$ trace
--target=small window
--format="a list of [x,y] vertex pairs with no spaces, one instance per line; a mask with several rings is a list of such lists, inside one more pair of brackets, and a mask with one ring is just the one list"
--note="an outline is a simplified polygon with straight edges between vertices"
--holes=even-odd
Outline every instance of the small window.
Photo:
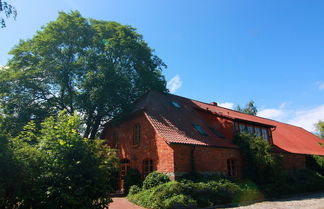
[[239,124],[240,133],[246,132],[246,126],[243,124]]
[[179,108],[181,108],[181,105],[178,103],[174,101],[171,102],[171,103],[174,107]]
[[254,131],[253,126],[247,126],[247,130],[250,135],[253,135]]
[[193,124],[194,128],[202,135],[207,136],[207,134],[200,125],[196,124]]
[[227,168],[228,176],[235,177],[239,176],[238,175],[237,161],[233,159],[228,159],[227,162]]
[[261,137],[261,132],[259,127],[255,127],[255,135],[259,137],[260,135]]
[[139,145],[140,143],[140,124],[135,124],[133,130],[133,145]]
[[269,139],[267,129],[263,128],[262,129],[262,137],[266,140],[268,141]]
[[209,128],[217,137],[221,138],[225,138],[223,134],[219,131],[216,129],[212,127],[209,127]]
[[153,160],[149,159],[147,159],[143,161],[143,171],[144,179],[149,173],[153,172]]

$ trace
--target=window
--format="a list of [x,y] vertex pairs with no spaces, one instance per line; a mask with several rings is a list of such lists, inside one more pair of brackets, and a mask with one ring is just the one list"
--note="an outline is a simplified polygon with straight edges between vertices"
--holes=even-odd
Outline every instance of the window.
[[253,135],[254,134],[254,130],[253,126],[247,126],[247,130],[250,135]]
[[255,127],[255,135],[257,136],[261,136],[261,132],[259,127]]
[[194,127],[201,135],[208,136],[207,134],[200,125],[196,124],[193,124]]
[[149,173],[153,172],[153,160],[149,159],[147,159],[143,161],[143,171],[144,179]]
[[181,108],[181,105],[178,103],[174,101],[171,102],[171,103],[174,107],[179,108]]
[[239,129],[241,134],[242,133],[246,131],[246,126],[243,124],[239,124]]
[[118,144],[118,136],[117,132],[115,132],[113,133],[112,142],[112,147],[117,148]]
[[262,137],[266,140],[268,141],[269,139],[268,133],[267,130],[268,129],[262,128]]
[[135,124],[133,128],[133,145],[139,145],[140,143],[140,124]]
[[221,138],[225,138],[223,134],[219,131],[216,129],[212,127],[209,127],[209,128],[217,137]]
[[232,159],[228,159],[227,162],[227,168],[228,176],[235,177],[239,176],[238,175],[237,168],[237,164],[236,160]]

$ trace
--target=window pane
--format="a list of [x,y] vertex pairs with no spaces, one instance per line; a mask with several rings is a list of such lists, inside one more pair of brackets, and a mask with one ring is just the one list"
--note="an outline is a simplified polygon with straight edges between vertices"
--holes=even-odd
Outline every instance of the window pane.
[[268,140],[268,136],[267,129],[263,128],[262,131],[262,137],[266,140]]
[[260,128],[259,127],[255,127],[255,135],[257,136],[261,136]]
[[246,130],[246,126],[243,124],[239,124],[240,133],[242,133],[246,131],[245,128]]
[[193,124],[194,128],[202,135],[207,136],[207,134],[200,125],[196,124]]
[[248,129],[248,133],[252,135],[254,132],[253,127],[252,126],[248,126],[247,129]]

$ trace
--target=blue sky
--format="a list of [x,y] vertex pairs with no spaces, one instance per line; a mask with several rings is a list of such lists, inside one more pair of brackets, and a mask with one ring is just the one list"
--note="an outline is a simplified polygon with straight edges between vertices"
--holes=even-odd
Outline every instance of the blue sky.
[[245,0],[204,0],[200,1],[182,0],[94,0],[90,1],[80,0],[58,0],[54,1],[32,0],[6,0],[15,6],[18,11],[17,21],[7,20],[7,28],[0,30],[0,65],[5,65],[10,56],[6,55],[11,49],[21,39],[31,38],[40,27],[50,21],[56,19],[58,11],[79,10],[83,16],[98,19],[115,21],[135,27],[157,54],[169,66],[163,73],[169,83],[169,88],[176,94],[206,102],[215,101],[227,107],[231,107],[238,104],[243,105],[252,99],[256,102],[260,115],[304,127],[308,130],[314,131],[313,124],[320,119],[324,120],[324,1],[274,0],[269,1]]

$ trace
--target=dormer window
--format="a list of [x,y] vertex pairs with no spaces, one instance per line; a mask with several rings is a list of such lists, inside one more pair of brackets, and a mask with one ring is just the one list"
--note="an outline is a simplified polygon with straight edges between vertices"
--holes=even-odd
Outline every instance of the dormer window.
[[258,137],[261,137],[267,141],[269,141],[271,138],[271,133],[269,129],[270,128],[262,127],[255,125],[244,123],[243,123],[240,122],[235,125],[236,129],[239,133],[247,133],[251,135],[254,135]]
[[193,124],[194,128],[202,135],[207,136],[207,134],[201,126],[197,124]]
[[174,107],[179,108],[181,108],[181,105],[178,103],[174,101],[171,102],[171,103]]

